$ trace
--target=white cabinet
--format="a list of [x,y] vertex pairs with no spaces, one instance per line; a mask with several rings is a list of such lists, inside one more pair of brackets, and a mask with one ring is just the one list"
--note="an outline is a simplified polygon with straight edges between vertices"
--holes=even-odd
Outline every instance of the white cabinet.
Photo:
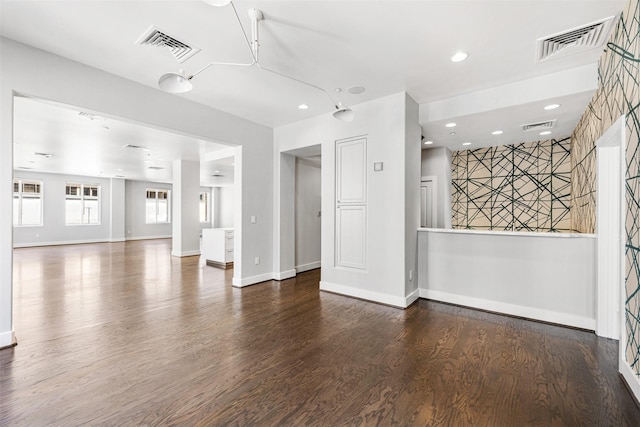
[[202,230],[202,255],[205,259],[208,265],[224,268],[228,268],[233,266],[234,252],[234,230],[229,228],[211,228]]

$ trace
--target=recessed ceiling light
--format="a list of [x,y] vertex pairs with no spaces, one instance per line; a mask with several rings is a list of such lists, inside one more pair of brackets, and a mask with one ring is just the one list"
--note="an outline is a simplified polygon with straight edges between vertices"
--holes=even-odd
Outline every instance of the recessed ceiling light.
[[356,86],[348,89],[348,92],[352,94],[360,94],[364,92],[365,92],[365,88],[361,86]]
[[468,146],[472,144],[471,142],[465,142],[461,145],[466,146]]
[[463,61],[468,58],[468,54],[469,53],[460,51],[460,52],[455,53],[451,58],[451,61],[454,62],[459,62]]
[[503,131],[501,130],[497,130],[491,133],[494,135],[499,135],[503,133]]
[[433,141],[429,140],[428,140],[424,141],[425,146],[426,145],[430,145],[433,144]]
[[450,128],[455,127],[456,125],[456,123],[452,122],[445,124],[445,127]]
[[560,104],[552,104],[545,106],[544,109],[547,110],[552,110],[557,108],[560,107]]
[[551,131],[544,131],[539,133],[541,134],[539,135],[548,135],[552,133]]
[[302,104],[298,105],[298,108],[302,110],[305,110],[309,108],[309,105],[305,104]]

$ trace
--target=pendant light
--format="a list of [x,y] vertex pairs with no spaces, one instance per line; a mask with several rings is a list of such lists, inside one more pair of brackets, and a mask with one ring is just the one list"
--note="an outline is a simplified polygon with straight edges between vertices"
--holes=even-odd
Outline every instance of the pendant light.
[[252,60],[250,63],[239,63],[211,62],[196,72],[190,75],[186,75],[182,70],[176,73],[172,72],[162,75],[158,82],[159,87],[163,90],[170,93],[184,93],[193,89],[193,85],[191,81],[194,77],[210,67],[216,65],[249,67],[257,65],[260,69],[303,84],[318,90],[326,94],[336,109],[332,114],[336,119],[347,122],[351,122],[355,117],[355,113],[350,108],[343,106],[341,102],[336,104],[331,96],[325,89],[310,83],[277,71],[266,68],[261,65],[258,60],[258,50],[259,46],[258,33],[258,22],[264,19],[263,13],[258,9],[253,8],[248,11],[251,22],[252,36],[250,41],[240,19],[234,4],[231,0],[201,0],[211,6],[220,7],[231,4],[238,23],[244,35],[245,40],[251,52]]

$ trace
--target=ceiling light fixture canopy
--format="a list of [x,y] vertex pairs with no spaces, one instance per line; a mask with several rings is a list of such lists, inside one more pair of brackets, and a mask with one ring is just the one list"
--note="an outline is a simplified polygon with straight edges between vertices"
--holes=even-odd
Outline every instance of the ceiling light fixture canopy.
[[264,19],[264,15],[259,9],[253,8],[248,11],[249,17],[251,21],[251,42],[239,17],[237,10],[234,4],[231,0],[202,0],[207,4],[218,7],[225,6],[229,3],[232,7],[237,21],[243,33],[246,42],[251,52],[252,57],[252,61],[248,63],[211,62],[206,65],[191,75],[187,75],[181,70],[177,73],[167,73],[160,77],[158,84],[161,89],[170,93],[182,93],[187,92],[193,89],[192,79],[196,76],[210,67],[215,65],[226,66],[238,66],[247,67],[256,66],[263,70],[282,77],[305,85],[320,91],[324,93],[335,107],[336,111],[333,112],[333,117],[339,120],[349,122],[355,118],[355,113],[350,108],[343,106],[341,102],[336,103],[331,96],[328,91],[323,88],[275,70],[267,69],[259,63],[258,49],[260,45],[258,35],[258,23]]

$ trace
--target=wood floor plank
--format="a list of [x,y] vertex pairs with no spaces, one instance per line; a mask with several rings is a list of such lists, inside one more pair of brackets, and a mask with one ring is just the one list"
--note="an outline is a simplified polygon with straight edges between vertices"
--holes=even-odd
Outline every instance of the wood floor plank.
[[14,251],[14,321],[20,345],[0,352],[0,426],[72,426],[76,425],[329,426],[640,426],[640,411],[617,373],[617,342],[586,332],[421,300],[405,311],[318,291],[319,270],[311,271],[281,282],[270,281],[242,289],[231,288],[232,271],[205,266],[197,257],[171,258],[169,239],[133,242],[19,249]]

